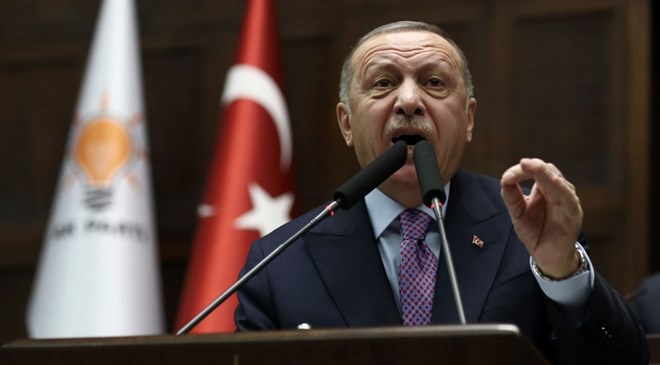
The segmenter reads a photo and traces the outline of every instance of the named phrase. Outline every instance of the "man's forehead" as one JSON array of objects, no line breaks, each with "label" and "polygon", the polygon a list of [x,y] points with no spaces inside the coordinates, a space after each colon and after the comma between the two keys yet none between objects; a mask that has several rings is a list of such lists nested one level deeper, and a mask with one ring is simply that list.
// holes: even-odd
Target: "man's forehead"
[{"label": "man's forehead", "polygon": [[420,51],[436,50],[440,53],[446,54],[457,67],[460,63],[460,58],[454,46],[441,36],[432,32],[421,30],[402,30],[375,35],[364,42],[354,51],[353,62],[355,66],[357,62],[363,62],[372,55],[381,52],[389,52],[412,53]]}]

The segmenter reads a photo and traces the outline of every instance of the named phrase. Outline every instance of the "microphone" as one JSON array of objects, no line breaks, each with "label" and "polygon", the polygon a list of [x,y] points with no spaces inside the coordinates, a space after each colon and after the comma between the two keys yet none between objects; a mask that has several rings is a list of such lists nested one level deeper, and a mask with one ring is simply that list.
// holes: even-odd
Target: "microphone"
[{"label": "microphone", "polygon": [[413,157],[424,204],[428,206],[432,206],[432,199],[435,197],[439,199],[441,204],[445,204],[446,196],[441,181],[441,175],[437,166],[437,162],[432,145],[423,139],[415,145]]},{"label": "microphone", "polygon": [[264,258],[223,293],[185,325],[175,334],[179,335],[186,334],[248,281],[288,247],[305,233],[329,216],[333,215],[336,208],[349,209],[367,194],[382,183],[405,164],[407,157],[407,144],[401,140],[396,143],[336,190],[333,197],[335,199],[308,223]]},{"label": "microphone", "polygon": [[432,145],[425,140],[423,140],[414,145],[413,157],[424,203],[433,209],[439,229],[441,237],[441,244],[450,279],[459,318],[461,324],[466,324],[463,306],[454,268],[448,240],[446,235],[441,208],[446,200],[446,196],[442,184],[441,175],[437,165],[436,157]]},{"label": "microphone", "polygon": [[407,157],[407,145],[405,141],[399,140],[390,148],[336,190],[333,197],[339,204],[340,208],[345,209],[349,209],[371,191],[383,182],[405,164]]}]

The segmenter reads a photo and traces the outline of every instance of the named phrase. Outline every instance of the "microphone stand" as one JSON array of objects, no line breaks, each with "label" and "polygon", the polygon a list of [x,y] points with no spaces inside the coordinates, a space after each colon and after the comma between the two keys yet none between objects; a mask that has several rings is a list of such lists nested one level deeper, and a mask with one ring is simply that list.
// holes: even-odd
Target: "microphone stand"
[{"label": "microphone stand", "polygon": [[457,281],[451,253],[448,240],[446,235],[441,208],[442,204],[437,197],[433,197],[431,207],[435,214],[441,237],[441,244],[445,261],[448,271],[453,293],[454,296],[460,323],[465,325],[466,321],[461,297]]},{"label": "microphone stand", "polygon": [[287,240],[280,245],[237,281],[228,289],[218,297],[210,304],[177,332],[176,335],[186,334],[220,305],[224,302],[242,286],[246,282],[259,272],[289,246],[305,233],[330,215],[334,215],[334,210],[341,204],[339,199],[329,204],[326,208]]},{"label": "microphone stand", "polygon": [[336,208],[348,209],[383,182],[405,164],[406,158],[407,144],[401,139],[383,153],[344,184],[338,188],[333,197],[334,201],[308,223],[263,259],[209,305],[178,331],[177,335],[186,334],[248,281],[300,237],[327,217],[333,215]]},{"label": "microphone stand", "polygon": [[441,244],[450,279],[459,318],[461,324],[465,325],[466,323],[463,307],[449,245],[446,235],[442,213],[441,211],[442,203],[447,198],[442,187],[441,178],[433,148],[426,140],[422,140],[415,145],[413,157],[424,203],[433,209],[441,236]]}]

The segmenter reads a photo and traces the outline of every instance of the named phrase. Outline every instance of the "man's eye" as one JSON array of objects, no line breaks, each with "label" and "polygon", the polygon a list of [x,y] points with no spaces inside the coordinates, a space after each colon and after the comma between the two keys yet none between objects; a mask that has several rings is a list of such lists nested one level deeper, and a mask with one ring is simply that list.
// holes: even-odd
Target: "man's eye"
[{"label": "man's eye", "polygon": [[444,86],[444,83],[438,78],[437,78],[433,77],[435,78],[430,78],[427,82],[428,85],[434,87],[439,87]]},{"label": "man's eye", "polygon": [[392,82],[388,79],[380,79],[376,81],[375,84],[376,87],[388,87],[392,85]]}]

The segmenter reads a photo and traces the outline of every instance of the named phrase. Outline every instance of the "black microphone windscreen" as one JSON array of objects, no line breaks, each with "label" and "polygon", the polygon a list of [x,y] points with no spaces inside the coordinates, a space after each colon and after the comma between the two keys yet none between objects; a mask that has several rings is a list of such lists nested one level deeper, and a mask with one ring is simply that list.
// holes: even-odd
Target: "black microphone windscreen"
[{"label": "black microphone windscreen", "polygon": [[434,197],[439,199],[443,205],[447,198],[442,185],[441,175],[437,165],[436,157],[432,145],[423,139],[415,145],[413,155],[417,174],[424,203],[428,206],[431,206]]},{"label": "black microphone windscreen", "polygon": [[400,140],[387,150],[336,190],[333,196],[334,199],[339,201],[339,207],[343,209],[348,209],[388,178],[405,164],[407,157],[407,145],[405,141]]}]

